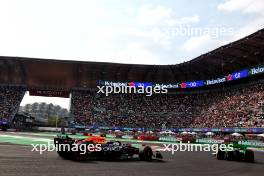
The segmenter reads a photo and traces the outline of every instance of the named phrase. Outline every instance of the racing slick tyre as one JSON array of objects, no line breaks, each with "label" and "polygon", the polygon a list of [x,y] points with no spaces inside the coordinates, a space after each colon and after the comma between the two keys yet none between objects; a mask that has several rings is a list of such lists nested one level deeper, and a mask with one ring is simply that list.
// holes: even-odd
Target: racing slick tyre
[{"label": "racing slick tyre", "polygon": [[228,150],[226,159],[229,161],[234,161],[234,151],[229,151]]},{"label": "racing slick tyre", "polygon": [[236,161],[241,161],[241,153],[237,150],[236,149],[233,153],[233,159]]},{"label": "racing slick tyre", "polygon": [[248,148],[245,152],[245,158],[244,158],[246,162],[250,162],[253,163],[254,161],[254,152],[252,150],[248,150]]},{"label": "racing slick tyre", "polygon": [[72,157],[70,153],[69,152],[57,151],[58,155],[62,158],[66,160],[70,160]]},{"label": "racing slick tyre", "polygon": [[225,158],[225,151],[223,151],[219,149],[216,155],[216,158],[219,160],[224,160]]},{"label": "racing slick tyre", "polygon": [[72,156],[73,154],[73,158],[71,158],[75,161],[84,161],[88,160],[88,158],[86,154],[82,154],[78,151],[74,152],[73,152]]},{"label": "racing slick tyre", "polygon": [[146,146],[143,150],[139,152],[139,159],[142,161],[151,161],[152,160],[153,152],[151,148],[152,147]]},{"label": "racing slick tyre", "polygon": [[72,157],[74,161],[85,161],[89,159],[89,153],[86,149],[86,151],[83,151],[81,147],[81,145],[85,145],[87,150],[87,147],[89,144],[94,144],[90,142],[82,142],[80,141],[78,148],[78,150],[76,151],[70,151],[72,152],[72,156],[74,157]]}]

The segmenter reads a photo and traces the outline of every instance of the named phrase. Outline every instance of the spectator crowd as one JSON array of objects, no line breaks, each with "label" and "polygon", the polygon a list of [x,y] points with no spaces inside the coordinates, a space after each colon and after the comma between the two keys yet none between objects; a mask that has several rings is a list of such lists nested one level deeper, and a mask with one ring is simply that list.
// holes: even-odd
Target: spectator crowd
[{"label": "spectator crowd", "polygon": [[227,89],[222,89],[216,92],[188,94],[157,94],[149,97],[142,94],[112,94],[107,96],[90,91],[77,91],[73,92],[71,110],[73,115],[78,123],[85,125],[129,127],[169,128],[178,127],[184,128],[189,127],[264,127],[264,121],[263,117],[264,111],[264,83],[259,83],[257,84],[239,88]]},{"label": "spectator crowd", "polygon": [[[108,96],[91,91],[75,91],[72,93],[71,108],[71,112],[77,123],[88,125],[116,127],[131,127],[164,128],[187,128],[189,127],[198,128],[245,127],[264,127],[264,83],[257,83],[259,84],[250,85],[243,87],[223,89],[216,91],[204,93],[180,94],[154,94],[151,96],[146,96],[142,94],[111,94]],[[0,121],[7,120],[14,116],[25,92],[23,89],[6,87],[0,87]]]},{"label": "spectator crowd", "polygon": [[0,121],[5,121],[9,119],[13,116],[14,116],[23,98],[25,92],[23,89],[19,88],[1,87],[0,88]]}]

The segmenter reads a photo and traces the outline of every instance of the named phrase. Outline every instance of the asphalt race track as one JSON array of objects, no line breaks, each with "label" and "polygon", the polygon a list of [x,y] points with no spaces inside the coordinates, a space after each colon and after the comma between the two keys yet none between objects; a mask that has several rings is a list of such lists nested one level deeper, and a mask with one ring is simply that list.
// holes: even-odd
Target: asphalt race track
[{"label": "asphalt race track", "polygon": [[225,161],[218,161],[209,152],[178,152],[173,156],[169,153],[163,153],[164,157],[164,161],[143,162],[135,160],[129,161],[90,161],[83,163],[64,160],[57,156],[56,152],[46,152],[41,155],[36,152],[31,152],[32,147],[30,146],[16,145],[4,143],[0,143],[0,176],[49,176],[53,175],[60,176],[82,176],[86,175],[99,176],[153,176],[201,176],[263,176],[264,170],[264,153],[259,152],[255,152],[256,158],[256,163],[248,163]]}]

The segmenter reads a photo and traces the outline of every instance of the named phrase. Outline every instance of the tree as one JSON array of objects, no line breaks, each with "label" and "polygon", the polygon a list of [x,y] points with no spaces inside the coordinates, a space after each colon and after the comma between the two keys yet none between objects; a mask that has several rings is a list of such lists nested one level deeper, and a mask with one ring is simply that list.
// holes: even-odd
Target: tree
[{"label": "tree", "polygon": [[48,125],[51,126],[55,126],[53,127],[60,126],[65,126],[65,122],[66,122],[64,118],[60,117],[49,117],[48,120]]}]

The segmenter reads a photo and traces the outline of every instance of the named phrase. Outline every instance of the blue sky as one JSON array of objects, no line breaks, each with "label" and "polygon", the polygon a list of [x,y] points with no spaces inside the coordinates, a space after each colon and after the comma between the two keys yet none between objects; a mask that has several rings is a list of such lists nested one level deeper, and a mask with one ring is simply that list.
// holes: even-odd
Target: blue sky
[{"label": "blue sky", "polygon": [[[0,55],[5,56],[15,56],[52,59],[77,60],[88,61],[111,62],[146,64],[176,64],[190,60],[204,53],[248,35],[264,27],[264,0],[258,0],[149,0],[31,0],[0,0]],[[24,100],[23,103],[32,102]],[[36,100],[41,101],[40,97]],[[193,32],[185,32],[191,30]]]},{"label": "blue sky", "polygon": [[[86,0],[0,0],[0,55],[31,57],[57,59],[112,62],[151,64],[174,64],[183,62],[194,58],[206,52],[250,34],[263,27],[264,21],[264,0],[187,0],[185,1],[173,0],[100,0],[96,1]],[[194,32],[189,34],[176,32],[175,31],[180,29],[182,31],[186,29],[191,29],[200,30],[201,32]],[[217,29],[217,36],[212,36]],[[220,32],[220,30],[225,30],[229,32]]]}]

